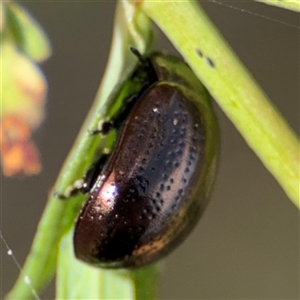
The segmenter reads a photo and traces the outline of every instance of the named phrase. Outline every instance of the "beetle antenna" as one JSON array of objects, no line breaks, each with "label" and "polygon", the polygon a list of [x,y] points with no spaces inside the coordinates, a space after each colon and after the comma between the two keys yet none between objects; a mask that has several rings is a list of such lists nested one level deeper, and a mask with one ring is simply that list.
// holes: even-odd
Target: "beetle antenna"
[{"label": "beetle antenna", "polygon": [[131,52],[136,56],[141,63],[146,63],[146,61],[142,55],[139,51],[139,50],[133,47],[130,47]]}]

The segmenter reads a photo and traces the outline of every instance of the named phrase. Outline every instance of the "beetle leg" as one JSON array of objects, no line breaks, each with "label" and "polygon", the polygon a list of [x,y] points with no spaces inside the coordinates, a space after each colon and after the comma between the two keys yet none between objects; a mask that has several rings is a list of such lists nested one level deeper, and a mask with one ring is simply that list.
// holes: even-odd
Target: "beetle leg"
[{"label": "beetle leg", "polygon": [[138,92],[131,95],[124,99],[124,103],[118,113],[109,120],[105,121],[100,124],[98,129],[89,131],[90,134],[93,135],[101,133],[101,134],[106,135],[110,130],[115,129],[119,129],[137,101],[146,90],[151,86],[158,80],[155,69],[153,67],[149,59],[142,56],[140,52],[136,48],[130,47],[131,52],[136,56],[140,64],[140,68],[131,76],[134,78],[138,76],[141,81],[141,88]]},{"label": "beetle leg", "polygon": [[102,122],[99,125],[99,129],[92,130],[88,130],[91,135],[95,135],[100,133],[104,135],[108,134],[111,130],[115,129],[118,130],[121,126],[124,120],[127,116],[131,110],[137,99],[137,95],[133,95],[124,100],[124,103],[118,114],[112,117],[110,120]]},{"label": "beetle leg", "polygon": [[104,165],[110,154],[106,153],[102,153],[93,165],[89,167],[82,179],[76,180],[73,184],[66,188],[66,190],[62,193],[57,192],[59,191],[54,191],[53,193],[54,197],[55,197],[61,200],[67,200],[71,198],[80,194],[85,194],[89,192],[90,191],[99,175],[102,171]]}]

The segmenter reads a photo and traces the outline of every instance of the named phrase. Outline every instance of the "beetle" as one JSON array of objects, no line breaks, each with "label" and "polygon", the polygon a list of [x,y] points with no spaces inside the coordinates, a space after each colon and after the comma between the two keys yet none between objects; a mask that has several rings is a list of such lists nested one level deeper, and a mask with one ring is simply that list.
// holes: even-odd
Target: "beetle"
[{"label": "beetle", "polygon": [[187,236],[195,226],[207,205],[217,169],[218,139],[218,125],[208,94],[186,63],[173,56],[156,52],[144,58],[137,50],[133,49],[134,54],[139,58],[139,65],[128,80],[140,82],[139,89],[124,100],[124,108],[112,119],[103,123],[99,132],[106,134],[113,128],[117,128],[118,134],[115,146],[111,154],[100,161],[93,170],[90,182],[85,185],[88,196],[76,222],[73,240],[75,256],[79,259],[94,266],[106,268],[130,268],[141,267],[161,259],[177,247]]}]

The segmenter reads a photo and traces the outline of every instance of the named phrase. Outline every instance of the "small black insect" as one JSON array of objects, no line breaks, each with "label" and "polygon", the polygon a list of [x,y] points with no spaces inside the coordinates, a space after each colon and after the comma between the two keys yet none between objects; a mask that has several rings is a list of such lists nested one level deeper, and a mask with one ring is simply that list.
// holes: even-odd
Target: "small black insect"
[{"label": "small black insect", "polygon": [[74,236],[74,250],[77,258],[95,266],[110,268],[140,267],[157,261],[173,250],[192,230],[207,205],[211,188],[215,177],[218,142],[218,126],[206,92],[189,67],[182,61],[172,56],[157,53],[145,58],[134,50],[140,61],[136,71],[130,80],[135,80],[143,74],[141,88],[128,99],[124,109],[112,120],[103,124],[101,132],[106,134],[111,128],[118,127],[118,138],[112,154],[95,167],[88,191],[88,197],[77,220]]}]

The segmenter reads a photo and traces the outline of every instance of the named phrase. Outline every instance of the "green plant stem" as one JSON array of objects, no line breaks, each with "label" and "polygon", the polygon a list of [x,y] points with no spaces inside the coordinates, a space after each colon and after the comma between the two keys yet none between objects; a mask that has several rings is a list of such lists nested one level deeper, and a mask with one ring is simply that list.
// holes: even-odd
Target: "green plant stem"
[{"label": "green plant stem", "polygon": [[300,209],[299,196],[299,143],[296,136],[277,110],[272,104],[226,43],[200,7],[193,1],[176,2],[172,1],[142,1],[142,7],[145,12],[161,29],[189,64],[193,70],[240,132],[246,141],[277,180],[295,205]]},{"label": "green plant stem", "polygon": [[[133,7],[125,1],[119,1],[117,5],[113,37],[108,65],[103,78],[101,86],[98,91],[93,105],[83,126],[54,186],[53,190],[59,193],[63,192],[78,179],[82,177],[84,173],[90,165],[99,145],[100,136],[92,137],[87,129],[97,128],[99,121],[104,119],[106,114],[105,105],[112,91],[135,66],[136,60],[129,49],[129,45],[138,48],[143,54],[149,46],[152,36],[150,20],[140,10]],[[51,193],[40,223],[29,254],[21,273],[12,289],[5,299],[33,299],[33,291],[24,280],[25,275],[29,278],[34,289],[38,294],[52,278],[55,272],[58,255],[59,244],[64,235],[69,234],[82,203],[84,196],[74,198],[70,201],[61,201]],[[99,287],[98,291],[99,295],[109,295],[110,286],[104,285],[99,286],[97,280],[103,275],[93,276],[95,270],[87,266],[84,273],[79,276],[81,285],[81,296],[85,294],[90,285],[95,285]],[[122,282],[131,286],[127,289],[136,290],[136,278]],[[146,287],[150,296],[155,299],[156,291],[155,287]],[[65,274],[72,276],[72,272],[77,272],[75,266],[69,265]],[[68,297],[72,298],[72,286],[64,287],[69,289]],[[156,276],[155,272],[149,270],[149,278]],[[64,277],[65,282],[72,282],[72,280]],[[76,297],[83,299],[76,291]],[[111,272],[109,278],[113,281]],[[133,276],[130,271],[129,278]],[[89,278],[94,278],[93,282]]]},{"label": "green plant stem", "polygon": [[300,4],[299,0],[255,0],[255,1],[270,5],[275,6],[286,9],[298,12],[300,11]]}]

